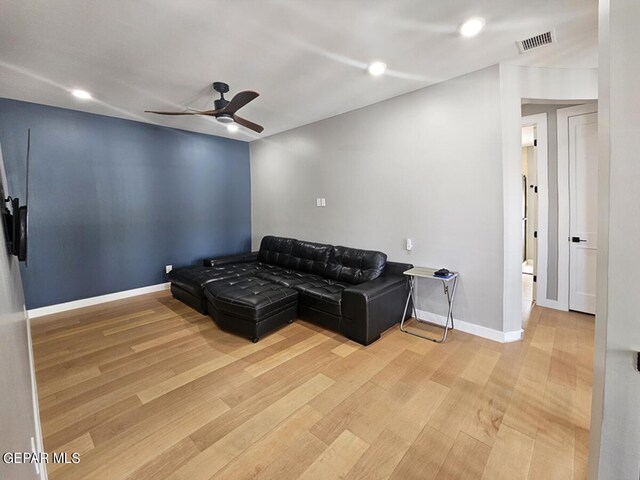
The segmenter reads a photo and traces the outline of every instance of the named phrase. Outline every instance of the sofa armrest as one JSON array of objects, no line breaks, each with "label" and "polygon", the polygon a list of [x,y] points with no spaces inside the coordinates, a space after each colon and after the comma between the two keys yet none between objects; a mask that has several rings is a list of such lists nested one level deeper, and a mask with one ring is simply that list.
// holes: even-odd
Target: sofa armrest
[{"label": "sofa armrest", "polygon": [[340,332],[346,336],[362,344],[367,345],[379,338],[381,333],[395,324],[400,322],[408,295],[409,289],[408,277],[401,275],[384,275],[373,280],[347,288],[342,292],[342,319],[340,325]]},{"label": "sofa armrest", "polygon": [[253,262],[257,261],[258,251],[254,252],[239,254],[214,258],[204,259],[203,264],[204,266],[211,267],[230,264],[235,263],[244,263]]},{"label": "sofa armrest", "polygon": [[413,264],[388,261],[387,261],[385,269],[385,275],[403,275],[404,272],[414,267]]}]

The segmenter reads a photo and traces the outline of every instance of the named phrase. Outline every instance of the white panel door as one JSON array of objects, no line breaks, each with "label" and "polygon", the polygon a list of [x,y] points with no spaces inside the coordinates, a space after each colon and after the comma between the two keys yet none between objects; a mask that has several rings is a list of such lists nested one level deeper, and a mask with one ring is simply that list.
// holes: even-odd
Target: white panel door
[{"label": "white panel door", "polygon": [[597,223],[597,214],[598,196],[597,192],[598,170],[598,143],[597,112],[569,117],[569,182],[570,204],[570,238],[569,309],[592,314],[595,314],[596,306]]}]

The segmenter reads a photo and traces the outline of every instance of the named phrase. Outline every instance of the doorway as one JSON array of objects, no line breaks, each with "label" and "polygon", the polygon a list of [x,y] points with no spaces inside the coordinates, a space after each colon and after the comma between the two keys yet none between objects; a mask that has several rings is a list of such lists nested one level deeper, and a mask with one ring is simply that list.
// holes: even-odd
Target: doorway
[{"label": "doorway", "polygon": [[547,281],[547,255],[548,246],[546,242],[548,227],[548,196],[547,192],[548,146],[547,112],[523,116],[521,120],[522,143],[521,147],[522,157],[522,254],[521,258],[522,266],[522,299],[524,308],[530,308],[533,303],[539,304],[541,298],[546,301]]},{"label": "doorway", "polygon": [[522,126],[522,246],[522,279],[523,287],[522,292],[523,302],[534,303],[536,296],[535,281],[536,265],[536,253],[537,247],[536,243],[538,218],[537,211],[537,124]]}]

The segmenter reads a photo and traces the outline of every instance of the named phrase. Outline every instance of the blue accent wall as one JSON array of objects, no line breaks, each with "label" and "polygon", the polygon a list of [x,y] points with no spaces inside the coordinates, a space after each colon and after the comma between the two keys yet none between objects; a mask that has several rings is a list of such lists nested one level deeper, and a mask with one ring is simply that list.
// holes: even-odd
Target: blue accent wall
[{"label": "blue accent wall", "polygon": [[174,267],[198,263],[202,258],[248,251],[251,237],[251,201],[249,145],[245,142],[64,109],[0,98],[0,140],[11,193],[24,203],[27,129],[31,127],[31,161],[30,176],[28,268],[21,267],[27,306],[31,309],[166,282],[164,266],[171,263]]}]

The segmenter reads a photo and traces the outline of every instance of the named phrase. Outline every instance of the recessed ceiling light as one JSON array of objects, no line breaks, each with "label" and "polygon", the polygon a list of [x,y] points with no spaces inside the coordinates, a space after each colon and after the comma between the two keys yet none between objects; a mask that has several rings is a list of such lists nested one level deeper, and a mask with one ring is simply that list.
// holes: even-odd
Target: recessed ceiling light
[{"label": "recessed ceiling light", "polygon": [[462,36],[467,37],[472,37],[477,35],[484,27],[486,21],[482,18],[478,17],[474,17],[469,19],[463,23],[460,27],[459,31]]},{"label": "recessed ceiling light", "polygon": [[239,128],[236,124],[228,124],[227,126],[227,130],[230,132],[236,132],[240,129]]},{"label": "recessed ceiling light", "polygon": [[84,90],[77,89],[73,89],[71,93],[76,97],[80,99],[91,99],[92,97],[90,93]]},{"label": "recessed ceiling light", "polygon": [[369,64],[367,69],[370,74],[374,76],[379,76],[384,74],[387,68],[387,66],[385,63],[378,61]]}]

